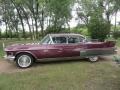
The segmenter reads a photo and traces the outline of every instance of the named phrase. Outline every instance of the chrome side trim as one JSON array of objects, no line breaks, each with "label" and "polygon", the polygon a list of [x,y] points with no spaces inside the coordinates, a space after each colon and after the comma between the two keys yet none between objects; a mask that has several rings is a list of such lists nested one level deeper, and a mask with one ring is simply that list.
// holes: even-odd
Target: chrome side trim
[{"label": "chrome side trim", "polygon": [[[82,56],[70,57],[64,57],[52,58],[48,58],[38,59],[35,61],[40,62],[53,61],[58,61],[71,60],[83,59],[91,57],[92,55],[91,56],[87,56],[81,57]],[[99,57],[104,56],[112,56],[109,54],[107,55],[95,55]],[[113,55],[114,55],[114,54],[113,53]],[[93,54],[93,56],[94,56],[94,55]]]},{"label": "chrome side trim", "polygon": [[112,47],[114,48],[100,48],[102,49],[98,48],[94,49],[89,49],[81,50],[80,52],[80,56],[83,57],[96,56],[102,56],[113,55],[117,53],[116,48]]},{"label": "chrome side trim", "polygon": [[58,61],[65,60],[69,60],[74,59],[72,60],[79,59],[84,59],[79,56],[75,56],[77,57],[64,57],[52,58],[48,58],[38,59],[36,60],[41,62],[50,61]]},{"label": "chrome side trim", "polygon": [[114,47],[108,47],[110,48],[105,47],[107,48],[97,48],[85,49],[86,50],[109,50],[113,49],[116,50],[118,48]]}]

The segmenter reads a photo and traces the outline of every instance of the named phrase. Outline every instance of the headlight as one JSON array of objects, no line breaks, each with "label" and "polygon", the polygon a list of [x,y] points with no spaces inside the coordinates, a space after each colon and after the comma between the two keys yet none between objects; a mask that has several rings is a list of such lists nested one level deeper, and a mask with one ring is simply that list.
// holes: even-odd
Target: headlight
[{"label": "headlight", "polygon": [[10,52],[6,52],[8,56],[9,55],[13,56],[13,54],[15,53],[8,51]]}]

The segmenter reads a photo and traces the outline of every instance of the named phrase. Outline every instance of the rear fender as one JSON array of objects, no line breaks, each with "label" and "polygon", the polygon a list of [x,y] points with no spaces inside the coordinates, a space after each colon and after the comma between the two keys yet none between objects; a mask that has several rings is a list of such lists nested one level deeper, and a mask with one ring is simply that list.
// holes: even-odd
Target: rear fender
[{"label": "rear fender", "polygon": [[116,41],[108,41],[104,42],[105,47],[115,47],[116,43]]}]

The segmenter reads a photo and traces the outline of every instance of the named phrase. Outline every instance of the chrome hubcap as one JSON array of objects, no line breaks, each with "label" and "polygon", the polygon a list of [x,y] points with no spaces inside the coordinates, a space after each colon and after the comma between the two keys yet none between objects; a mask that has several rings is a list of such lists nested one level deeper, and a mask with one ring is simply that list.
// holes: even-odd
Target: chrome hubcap
[{"label": "chrome hubcap", "polygon": [[30,66],[31,62],[31,58],[27,55],[23,55],[19,57],[18,62],[19,66],[22,67],[26,67]]},{"label": "chrome hubcap", "polygon": [[89,57],[90,61],[93,61],[94,62],[98,60],[98,59],[97,55],[96,57]]}]

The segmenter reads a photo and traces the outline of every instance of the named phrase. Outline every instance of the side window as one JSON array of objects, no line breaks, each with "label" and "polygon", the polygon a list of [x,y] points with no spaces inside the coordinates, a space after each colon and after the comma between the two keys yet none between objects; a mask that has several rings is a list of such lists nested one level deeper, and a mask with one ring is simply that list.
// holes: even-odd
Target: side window
[{"label": "side window", "polygon": [[79,43],[79,38],[77,37],[69,37],[68,39],[68,43]]},{"label": "side window", "polygon": [[81,36],[80,38],[79,36],[79,42],[84,42],[85,38]]},{"label": "side window", "polygon": [[54,43],[57,44],[62,43],[66,43],[67,42],[66,37],[52,37]]}]

